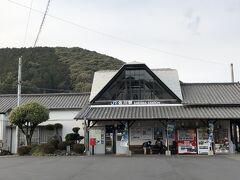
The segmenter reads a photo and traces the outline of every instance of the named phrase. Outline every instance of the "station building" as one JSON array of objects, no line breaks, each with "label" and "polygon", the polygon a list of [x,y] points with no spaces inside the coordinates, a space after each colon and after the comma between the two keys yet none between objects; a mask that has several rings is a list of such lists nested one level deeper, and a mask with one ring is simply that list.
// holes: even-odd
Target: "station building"
[{"label": "station building", "polygon": [[91,151],[90,139],[96,139],[96,144],[94,147],[95,154],[126,154],[130,151],[133,153],[143,153],[142,144],[147,141],[151,141],[153,145],[158,137],[164,143],[172,154],[209,154],[209,152],[218,154],[227,153],[233,153],[239,146],[240,104],[240,83],[184,83],[179,80],[178,73],[175,69],[150,69],[144,64],[136,62],[124,65],[117,71],[99,71],[95,72],[88,105],[83,108],[74,119],[84,120],[85,126],[86,144],[87,148]]}]

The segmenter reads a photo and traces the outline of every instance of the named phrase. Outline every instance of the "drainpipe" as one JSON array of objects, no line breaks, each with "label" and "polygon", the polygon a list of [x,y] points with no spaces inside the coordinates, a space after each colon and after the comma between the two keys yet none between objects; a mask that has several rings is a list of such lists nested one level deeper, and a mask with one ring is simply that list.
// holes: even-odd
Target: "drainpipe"
[{"label": "drainpipe", "polygon": [[12,131],[13,127],[12,129],[12,123],[10,126],[10,151],[12,154],[12,138],[13,134]]}]

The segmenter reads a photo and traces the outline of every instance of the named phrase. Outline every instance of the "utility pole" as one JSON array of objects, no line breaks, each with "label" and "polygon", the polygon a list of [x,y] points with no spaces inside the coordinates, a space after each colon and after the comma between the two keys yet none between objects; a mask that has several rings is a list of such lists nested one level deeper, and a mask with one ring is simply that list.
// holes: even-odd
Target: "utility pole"
[{"label": "utility pole", "polygon": [[[17,97],[17,106],[19,107],[21,103],[21,90],[22,76],[21,78],[22,74],[22,55],[19,59],[18,66],[18,82]],[[16,128],[16,138],[15,149],[15,153],[17,153],[18,146],[19,136],[19,129],[17,125]]]},{"label": "utility pole", "polygon": [[22,55],[19,59],[18,68],[18,89],[17,94],[18,92],[17,96],[18,94],[17,98],[18,102],[17,100],[17,106],[20,106],[21,100],[21,85],[22,81],[21,83],[22,79],[21,81],[22,77],[21,79],[22,71],[21,73],[22,65]]},{"label": "utility pole", "polygon": [[231,82],[234,83],[234,74],[233,63],[230,64],[231,72]]}]

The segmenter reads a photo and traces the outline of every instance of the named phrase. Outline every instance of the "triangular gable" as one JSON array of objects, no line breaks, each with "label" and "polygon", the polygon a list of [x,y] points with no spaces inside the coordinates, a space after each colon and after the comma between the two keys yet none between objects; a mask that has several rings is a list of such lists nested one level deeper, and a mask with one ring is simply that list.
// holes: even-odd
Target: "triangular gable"
[{"label": "triangular gable", "polygon": [[94,73],[94,74],[91,90],[89,101],[91,102],[94,97],[101,91],[116,74],[119,71],[117,70],[100,70],[102,71],[98,71]]},{"label": "triangular gable", "polygon": [[115,75],[105,86],[91,101],[91,105],[92,104],[97,101],[100,102],[106,101],[123,100],[169,100],[174,101],[180,103],[181,99],[168,88],[149,68],[144,64],[125,64]]}]

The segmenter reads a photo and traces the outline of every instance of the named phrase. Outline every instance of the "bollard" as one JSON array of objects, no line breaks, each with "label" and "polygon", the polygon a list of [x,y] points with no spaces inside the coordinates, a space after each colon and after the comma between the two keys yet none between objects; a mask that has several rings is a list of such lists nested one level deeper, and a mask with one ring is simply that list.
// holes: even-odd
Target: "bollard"
[{"label": "bollard", "polygon": [[92,145],[92,155],[94,155],[94,145]]}]

